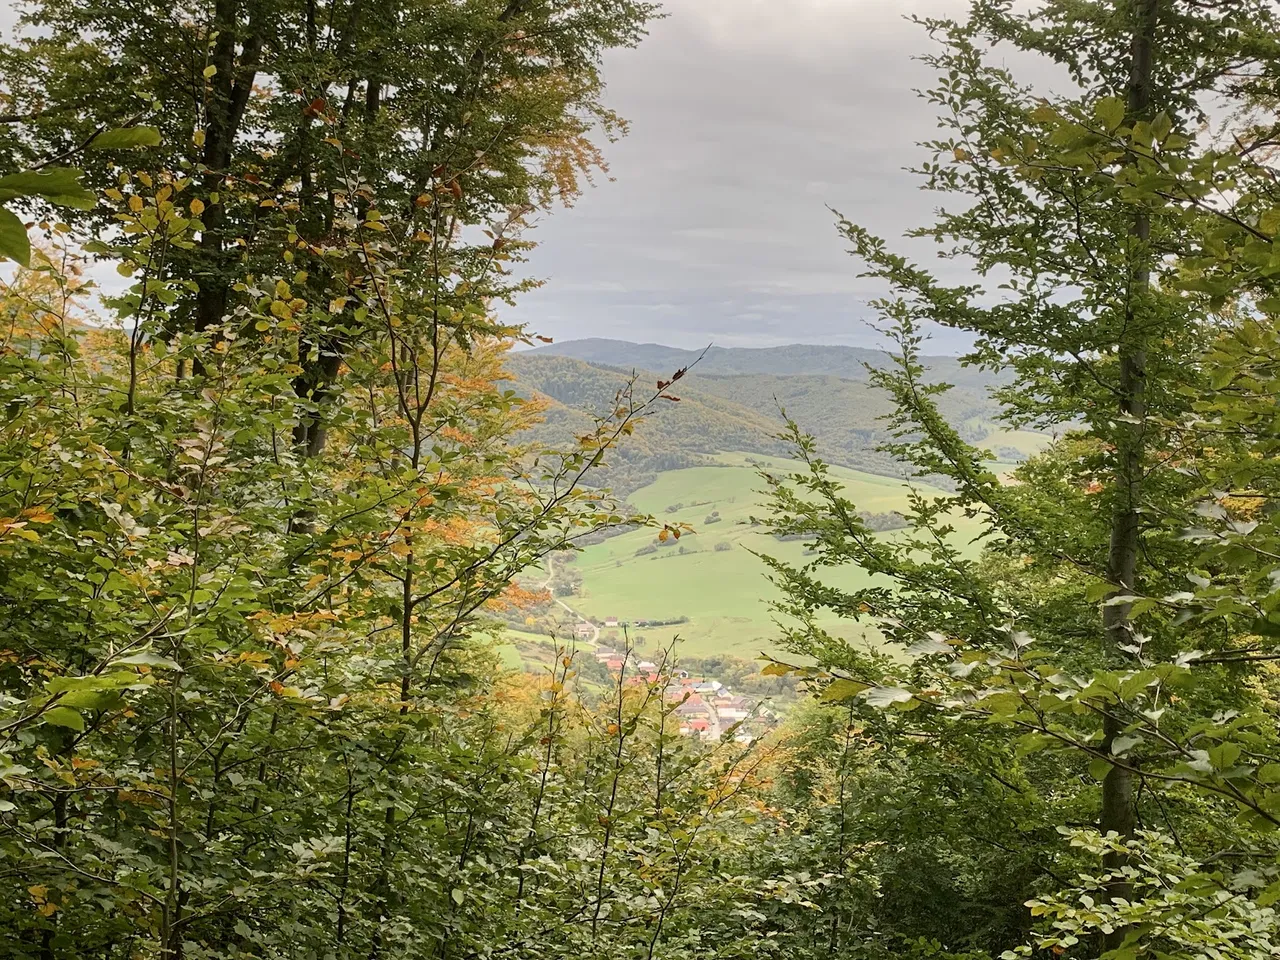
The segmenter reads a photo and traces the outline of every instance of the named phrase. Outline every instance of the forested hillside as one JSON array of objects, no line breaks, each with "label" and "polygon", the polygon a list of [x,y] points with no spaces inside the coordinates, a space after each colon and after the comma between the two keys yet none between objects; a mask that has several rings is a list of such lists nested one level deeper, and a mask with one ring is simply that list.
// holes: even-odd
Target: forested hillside
[{"label": "forested hillside", "polygon": [[[903,177],[929,194],[929,219],[882,237],[847,209],[835,224],[891,347],[890,356],[824,347],[690,353],[597,340],[521,354],[551,333],[512,324],[509,309],[538,285],[532,224],[569,216],[628,127],[605,95],[609,70],[627,71],[663,9],[635,0],[30,0],[0,46],[0,957],[40,960],[1272,960],[1280,954],[1280,12],[1273,0],[972,0],[937,6],[955,19],[915,19],[914,62],[936,78],[920,92],[938,126]],[[787,154],[784,171],[819,205],[803,160],[848,138],[864,150],[847,172],[862,203],[887,182],[877,152],[900,133],[839,101],[819,31],[804,29],[807,91],[765,111],[763,84],[719,87],[713,103]],[[763,55],[736,32],[764,17],[770,54],[801,0],[732,0],[698,36],[668,36],[667,68],[728,43],[756,71]],[[762,198],[717,192],[734,178],[703,169],[709,235],[731,247],[727,196],[763,218]],[[878,40],[884,5],[818,3],[813,8]],[[857,66],[864,104],[909,83],[880,60]],[[927,357],[925,332],[945,326],[973,346],[964,363]],[[698,158],[717,131],[683,130],[678,149]],[[824,125],[810,143],[793,120],[811,105]],[[781,258],[788,246],[763,227],[744,232]],[[522,658],[500,637],[524,626]],[[602,490],[631,487],[631,506]]]},{"label": "forested hillside", "polygon": [[[667,470],[710,463],[709,454],[732,452],[785,455],[788,445],[778,438],[783,426],[783,411],[807,426],[832,462],[880,475],[905,476],[909,471],[900,460],[879,448],[889,437],[885,420],[894,410],[890,396],[870,383],[864,362],[882,367],[891,359],[879,351],[797,345],[757,350],[710,349],[705,353],[621,342],[584,340],[513,353],[507,364],[517,377],[515,387],[547,401],[545,421],[533,434],[544,443],[559,444],[590,428],[593,416],[610,409],[616,394],[634,381],[647,388],[677,369],[690,368],[673,393],[680,400],[657,408],[595,479],[625,495]],[[981,442],[998,428],[999,405],[991,394],[1001,379],[960,365],[953,357],[931,357],[926,360],[932,378],[954,384],[941,403],[945,415],[972,441]],[[804,364],[819,354],[825,357],[808,372]],[[1006,453],[1005,459],[1021,459],[1021,452]],[[997,438],[994,446],[1008,447]]]}]

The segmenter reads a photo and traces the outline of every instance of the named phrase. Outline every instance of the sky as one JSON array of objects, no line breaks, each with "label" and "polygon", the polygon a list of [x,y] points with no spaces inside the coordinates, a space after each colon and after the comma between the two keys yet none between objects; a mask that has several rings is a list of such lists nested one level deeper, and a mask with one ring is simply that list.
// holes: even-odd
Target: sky
[{"label": "sky", "polygon": [[[930,45],[923,29],[905,20],[907,13],[964,15],[967,0],[666,0],[665,14],[638,49],[612,52],[605,61],[606,103],[630,122],[630,135],[606,149],[611,181],[600,179],[574,207],[545,216],[529,236],[540,245],[531,254],[530,269],[546,286],[525,296],[509,316],[556,340],[605,337],[694,348],[708,344],[760,347],[794,342],[868,345],[878,343],[866,301],[885,292],[872,280],[860,279],[829,207],[894,242],[897,249],[931,261],[932,244],[898,240],[907,228],[928,222],[940,197],[919,191],[917,178],[902,168],[924,156],[914,144],[935,134],[934,110],[913,92],[933,80],[929,68],[911,58]],[[929,352],[955,353],[966,345],[959,335],[939,329]],[[964,279],[959,266],[936,264],[943,277]]]},{"label": "sky", "polygon": [[[972,281],[961,263],[934,260],[932,242],[903,240],[905,230],[930,222],[941,197],[919,190],[919,178],[903,169],[926,156],[916,144],[937,134],[934,110],[914,92],[933,83],[932,72],[913,58],[932,43],[908,15],[964,17],[969,0],[663,0],[664,14],[637,49],[613,51],[605,59],[606,104],[630,122],[630,135],[604,148],[610,170],[571,207],[542,216],[527,237],[537,242],[526,272],[546,283],[523,296],[506,318],[559,341],[597,336],[699,349],[706,345],[761,347],[790,343],[884,345],[868,322],[876,318],[867,301],[886,292],[875,280],[864,279],[836,229],[833,209],[890,241],[892,247],[930,266],[944,281]],[[963,334],[938,328],[927,350],[931,353],[961,353],[970,342]],[[13,14],[0,8],[0,26],[8,27]],[[101,278],[106,287],[117,283],[114,272]]]}]

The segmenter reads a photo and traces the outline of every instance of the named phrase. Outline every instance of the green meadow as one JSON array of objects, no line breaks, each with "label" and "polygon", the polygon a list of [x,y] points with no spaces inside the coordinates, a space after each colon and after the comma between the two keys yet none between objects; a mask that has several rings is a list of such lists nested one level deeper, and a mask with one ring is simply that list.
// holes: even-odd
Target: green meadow
[{"label": "green meadow", "polygon": [[[773,602],[780,597],[758,552],[799,564],[807,560],[802,541],[780,542],[750,523],[768,513],[755,460],[773,473],[793,473],[800,465],[781,458],[742,454],[721,454],[717,465],[667,471],[628,498],[637,508],[667,522],[691,524],[695,531],[654,551],[637,552],[657,543],[654,530],[636,530],[585,548],[574,562],[584,577],[579,595],[563,599],[577,612],[600,621],[612,617],[625,622],[689,618],[687,623],[657,627],[631,626],[632,639],[639,638],[641,652],[659,649],[679,636],[684,656],[732,655],[749,658],[779,651]],[[835,466],[831,471],[859,510],[881,513],[905,509],[909,488],[905,481]],[[831,585],[853,590],[872,581],[862,568],[852,565],[823,574]],[[960,519],[955,522],[957,543],[974,555],[981,547],[972,541],[978,523]],[[862,626],[833,619],[821,626],[852,641],[865,636]],[[604,629],[601,643],[621,642],[620,631]],[[1022,435],[1015,439],[1030,451],[1041,437]],[[922,493],[940,492],[917,484]],[[527,645],[533,634],[518,636]]]}]

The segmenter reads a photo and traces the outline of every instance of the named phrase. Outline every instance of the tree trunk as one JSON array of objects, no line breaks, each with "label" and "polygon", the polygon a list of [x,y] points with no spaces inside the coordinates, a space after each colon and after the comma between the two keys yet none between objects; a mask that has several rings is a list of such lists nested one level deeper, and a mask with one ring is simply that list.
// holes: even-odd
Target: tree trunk
[{"label": "tree trunk", "polygon": [[[1147,247],[1151,226],[1148,211],[1140,210],[1133,221],[1134,250],[1123,333],[1119,343],[1119,407],[1124,419],[1118,428],[1116,478],[1118,494],[1112,517],[1107,577],[1124,595],[1134,593],[1141,538],[1141,500],[1145,447],[1146,373],[1147,355],[1141,313],[1151,280],[1150,257]],[[1134,21],[1127,109],[1131,120],[1149,119],[1152,99],[1152,79],[1156,28],[1163,0],[1133,0]],[[1136,830],[1134,775],[1129,769],[1113,766],[1103,781],[1100,828],[1105,835],[1111,831],[1128,840]],[[1109,648],[1113,651],[1128,643],[1131,626],[1131,604],[1123,603],[1103,607],[1102,622]],[[1109,753],[1111,744],[1124,728],[1122,722],[1109,715],[1104,720],[1103,750]],[[1111,900],[1128,899],[1132,891],[1129,883],[1112,883],[1107,891]],[[1104,939],[1104,949],[1118,948],[1125,932],[1118,929]],[[1112,870],[1124,866],[1121,854],[1108,854],[1103,865]]]},{"label": "tree trunk", "polygon": [[[210,88],[206,105],[205,141],[201,161],[205,169],[202,186],[205,197],[220,190],[234,151],[234,146],[249,99],[261,57],[262,39],[253,6],[249,7],[248,22],[242,24],[240,0],[216,0],[214,12],[214,27],[217,33],[210,60],[216,71],[209,80]],[[194,330],[201,331],[220,324],[227,311],[230,286],[226,269],[225,217],[222,204],[208,202],[202,218],[205,225],[199,243],[200,260],[204,263],[195,305]],[[242,46],[238,57],[237,44]]]}]

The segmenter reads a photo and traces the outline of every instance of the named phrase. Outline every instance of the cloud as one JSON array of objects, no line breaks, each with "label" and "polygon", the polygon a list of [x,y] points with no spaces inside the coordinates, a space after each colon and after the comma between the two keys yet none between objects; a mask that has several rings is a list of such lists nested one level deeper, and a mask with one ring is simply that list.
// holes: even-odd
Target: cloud
[{"label": "cloud", "polygon": [[[557,212],[537,227],[531,269],[549,283],[523,300],[514,316],[555,337],[609,336],[693,346],[715,336],[720,343],[873,342],[865,301],[884,292],[859,274],[834,226],[832,207],[889,239],[929,220],[938,197],[921,192],[914,177],[902,169],[922,156],[914,144],[935,134],[934,112],[913,93],[932,79],[929,69],[911,58],[930,44],[922,29],[904,19],[908,13],[964,15],[968,3],[961,0],[672,0],[640,49],[613,53],[605,63],[609,103],[631,122],[631,135],[608,149],[613,181],[600,183],[571,210]],[[934,349],[960,349],[964,341],[944,332]],[[915,241],[900,248],[927,258],[933,248]],[[943,262],[939,272],[959,280],[964,267]]]}]

